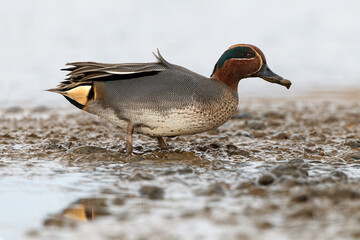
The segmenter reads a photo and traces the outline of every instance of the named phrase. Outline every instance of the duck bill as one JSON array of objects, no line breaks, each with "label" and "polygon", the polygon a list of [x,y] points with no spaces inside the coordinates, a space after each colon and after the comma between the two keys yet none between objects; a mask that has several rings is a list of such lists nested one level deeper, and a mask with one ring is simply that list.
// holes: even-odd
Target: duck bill
[{"label": "duck bill", "polygon": [[259,77],[269,82],[279,84],[284,86],[288,89],[289,89],[292,83],[288,80],[278,75],[271,71],[269,67],[264,63],[262,67],[258,72],[254,74],[255,77]]}]

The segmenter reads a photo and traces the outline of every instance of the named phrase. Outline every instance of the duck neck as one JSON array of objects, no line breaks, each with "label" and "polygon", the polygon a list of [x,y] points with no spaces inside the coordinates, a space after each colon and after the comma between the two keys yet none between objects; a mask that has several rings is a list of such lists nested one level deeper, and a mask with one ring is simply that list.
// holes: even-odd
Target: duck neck
[{"label": "duck neck", "polygon": [[239,81],[243,78],[248,77],[241,73],[244,71],[239,71],[238,67],[239,69],[238,63],[236,63],[232,61],[228,61],[219,69],[218,69],[216,64],[215,69],[211,77],[216,79],[225,84],[229,87],[236,92],[237,92],[238,86]]}]

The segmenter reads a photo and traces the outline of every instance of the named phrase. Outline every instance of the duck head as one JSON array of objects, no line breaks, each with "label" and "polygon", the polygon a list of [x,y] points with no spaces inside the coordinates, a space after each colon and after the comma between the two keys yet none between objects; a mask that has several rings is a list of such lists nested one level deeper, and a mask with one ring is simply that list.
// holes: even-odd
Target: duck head
[{"label": "duck head", "polygon": [[263,79],[272,83],[276,83],[285,86],[288,90],[292,83],[288,80],[283,78],[271,71],[267,64],[266,59],[262,51],[257,47],[252,45],[246,44],[238,44],[233,46],[232,46],[224,52],[216,64],[213,71],[211,77],[215,78],[224,83],[237,92],[237,89],[239,81],[244,78],[255,77],[259,77]]}]

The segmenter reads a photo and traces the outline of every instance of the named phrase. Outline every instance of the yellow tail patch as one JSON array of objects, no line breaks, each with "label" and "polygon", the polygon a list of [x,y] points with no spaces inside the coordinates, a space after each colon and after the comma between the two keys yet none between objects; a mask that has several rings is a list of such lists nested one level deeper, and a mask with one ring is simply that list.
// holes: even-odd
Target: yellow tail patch
[{"label": "yellow tail patch", "polygon": [[80,104],[85,106],[88,100],[88,96],[92,86],[85,85],[83,86],[79,86],[64,92],[62,94],[66,96],[79,103]]}]

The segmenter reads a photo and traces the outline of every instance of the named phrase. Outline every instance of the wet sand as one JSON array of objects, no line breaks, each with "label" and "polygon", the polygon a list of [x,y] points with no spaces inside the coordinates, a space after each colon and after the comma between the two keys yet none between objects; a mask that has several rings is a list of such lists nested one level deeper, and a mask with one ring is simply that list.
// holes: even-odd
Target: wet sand
[{"label": "wet sand", "polygon": [[46,107],[27,109],[16,107],[1,109],[0,148],[0,202],[3,209],[0,219],[0,239],[265,239],[360,239],[360,95],[356,90],[343,92],[316,93],[284,99],[262,98],[240,99],[239,112],[229,121],[220,128],[201,134],[166,139],[170,150],[162,151],[158,148],[156,140],[142,135],[134,134],[134,157],[125,156],[125,131],[99,118],[71,107],[64,109],[50,109]]}]

